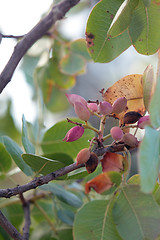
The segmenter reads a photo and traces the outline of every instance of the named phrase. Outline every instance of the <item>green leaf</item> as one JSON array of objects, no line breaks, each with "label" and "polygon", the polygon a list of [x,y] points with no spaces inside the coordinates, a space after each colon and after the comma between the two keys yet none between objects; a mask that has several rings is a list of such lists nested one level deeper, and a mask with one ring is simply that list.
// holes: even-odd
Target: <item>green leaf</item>
[{"label": "green leaf", "polygon": [[3,139],[4,144],[7,150],[16,164],[27,176],[31,176],[33,173],[32,169],[25,163],[21,155],[23,154],[23,151],[21,149],[13,140],[6,136],[4,136]]},{"label": "green leaf", "polygon": [[73,240],[72,231],[72,229],[68,228],[64,229],[58,231],[59,240]]},{"label": "green leaf", "polygon": [[62,201],[76,208],[77,208],[81,207],[82,203],[82,202],[79,197],[78,197],[74,194],[66,190],[61,186],[57,184],[53,183],[47,183],[49,184],[40,187],[41,190],[42,188],[42,190],[51,192],[52,194]]},{"label": "green leaf", "polygon": [[59,209],[57,212],[58,218],[64,223],[71,226],[73,225],[74,218],[74,214],[73,211],[66,209]]},{"label": "green leaf", "polygon": [[56,160],[48,159],[44,157],[31,154],[22,154],[22,157],[25,162],[37,172],[45,175],[49,173],[53,172],[59,169],[64,167],[65,165],[62,163]]},{"label": "green leaf", "polygon": [[33,144],[29,141],[27,129],[27,125],[24,115],[22,117],[22,141],[24,148],[26,152],[26,153],[30,153],[34,154],[35,153],[35,149]]},{"label": "green leaf", "polygon": [[121,238],[116,229],[116,227],[113,221],[112,214],[112,204],[109,204],[109,201],[103,200],[95,200],[84,205],[78,212],[75,217],[75,219],[73,229],[74,239],[77,240],[103,240],[121,240]]},{"label": "green leaf", "polygon": [[137,174],[133,175],[133,176],[129,178],[127,183],[129,184],[136,185],[140,185],[140,175],[138,174]]},{"label": "green leaf", "polygon": [[77,169],[69,173],[67,177],[67,180],[74,180],[81,179],[89,175],[85,168],[79,168],[81,169]]},{"label": "green leaf", "polygon": [[81,74],[85,72],[86,63],[84,58],[81,56],[77,54],[75,54],[71,52],[67,55],[66,55],[61,59],[60,64],[60,69],[62,73],[70,75],[74,75]]},{"label": "green leaf", "polygon": [[153,67],[152,65],[148,65],[143,74],[142,78],[143,92],[143,96],[144,104],[146,111],[149,111],[149,108],[151,99],[152,91],[154,80],[154,74]]},{"label": "green leaf", "polygon": [[116,58],[118,56],[124,51],[131,45],[131,41],[127,30],[125,31],[120,35],[115,38],[107,37],[107,33],[114,17],[119,8],[123,2],[123,0],[116,0],[112,1],[108,0],[102,0],[94,7],[90,15],[87,23],[86,34],[86,38],[88,45],[88,49],[91,55],[91,56],[95,62],[109,62]]},{"label": "green leaf", "polygon": [[0,175],[4,173],[9,172],[7,171],[11,168],[12,164],[12,160],[9,154],[6,150],[3,144],[1,142],[0,144]]},{"label": "green leaf", "polygon": [[133,45],[138,52],[142,54],[149,55],[153,54],[157,51],[160,46],[160,40],[159,42],[160,36],[160,30],[159,32],[160,26],[160,15],[159,13],[160,9],[160,5],[153,0],[151,0],[151,4],[146,4],[146,0],[145,2],[145,6],[143,0],[139,0],[139,2],[138,7],[134,10],[131,23],[129,27],[129,32],[132,42]]},{"label": "green leaf", "polygon": [[86,43],[85,39],[78,39],[76,40],[71,42],[70,47],[72,52],[73,52],[85,58],[85,60],[90,61],[91,59],[91,58],[88,52]]},{"label": "green leaf", "polygon": [[147,193],[152,192],[155,186],[157,177],[158,177],[158,173],[160,164],[159,155],[159,146],[160,132],[154,129],[149,126],[146,126],[145,129],[145,135],[142,141],[140,148],[139,156],[140,166],[140,171],[141,185],[142,191]]},{"label": "green leaf", "polygon": [[[67,142],[63,141],[63,139],[68,131],[75,125],[72,124],[67,122],[67,120],[63,120],[65,121],[58,122],[45,133],[44,136],[43,140],[41,144],[44,154],[59,152],[68,154],[69,155],[73,158],[76,157],[76,156],[80,150],[89,146],[88,140],[93,138],[94,137],[94,133],[90,130],[89,129],[85,129],[85,131],[82,137],[76,141],[72,142]],[[83,122],[78,119],[72,119],[73,121],[77,121],[81,123]]]},{"label": "green leaf", "polygon": [[65,165],[63,166],[67,166],[74,163],[73,158],[70,156],[64,153],[50,153],[52,154],[47,154],[43,155],[43,157],[54,160],[57,160],[63,164]]},{"label": "green leaf", "polygon": [[151,194],[145,194],[141,192],[139,187],[135,185],[129,185],[124,187],[118,197],[115,201],[113,208],[113,217],[118,231],[123,239],[124,240],[134,240],[155,239],[160,233],[160,208],[156,202]]},{"label": "green leaf", "polygon": [[63,111],[67,109],[69,105],[67,101],[63,91],[61,90],[68,89],[74,86],[76,82],[75,76],[72,76],[66,75],[60,72],[59,67],[59,66],[56,60],[54,62],[53,58],[49,60],[48,64],[44,67],[37,68],[35,72],[35,79],[39,82],[41,90],[42,90],[43,98],[45,104],[48,109],[53,112],[58,112]]},{"label": "green leaf", "polygon": [[[48,201],[47,200],[46,198],[45,201],[40,200],[39,202],[38,200],[38,205],[42,208],[51,220],[54,220],[54,216],[52,215],[54,215],[53,204]],[[31,215],[37,223],[39,223],[45,220],[46,220],[44,216],[40,211],[34,204],[31,212]]]},{"label": "green leaf", "polygon": [[120,185],[122,180],[122,176],[121,173],[113,171],[109,171],[111,172],[108,172],[108,174],[112,183],[113,183],[117,186],[119,186]]},{"label": "green leaf", "polygon": [[115,37],[119,35],[123,32],[128,28],[132,18],[132,14],[135,8],[137,7],[139,0],[126,0],[128,1],[124,1],[119,9],[116,14],[110,27],[108,32],[108,36],[111,35],[113,37]]},{"label": "green leaf", "polygon": [[[38,68],[36,72],[36,76],[38,80],[42,87],[43,88],[45,88],[46,92],[46,98],[49,98],[53,88],[56,87],[62,89],[67,89],[73,87],[75,84],[75,77],[66,75],[61,73],[59,70],[59,67],[57,61],[52,58],[51,58],[48,63],[45,67]],[[47,93],[48,91],[48,95]]]},{"label": "green leaf", "polygon": [[150,5],[151,1],[152,0],[143,0],[145,6],[148,7]]},{"label": "green leaf", "polygon": [[156,106],[158,106],[160,102],[160,69],[158,69],[158,73],[156,86],[154,94],[151,100],[149,109],[150,113],[150,117],[152,125],[156,128],[159,128],[160,126],[160,108]]}]

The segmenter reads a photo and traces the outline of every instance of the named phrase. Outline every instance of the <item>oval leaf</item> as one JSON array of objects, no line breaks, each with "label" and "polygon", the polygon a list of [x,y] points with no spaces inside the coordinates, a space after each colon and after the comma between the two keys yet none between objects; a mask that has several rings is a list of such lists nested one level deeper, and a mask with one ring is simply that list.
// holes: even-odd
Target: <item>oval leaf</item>
[{"label": "oval leaf", "polygon": [[122,240],[116,229],[116,227],[113,221],[112,216],[112,205],[109,204],[109,201],[103,200],[97,200],[90,202],[83,206],[76,215],[75,218],[73,229],[74,239],[77,240],[98,240],[102,239],[109,240],[113,239],[114,240]]},{"label": "oval leaf", "polygon": [[11,156],[14,161],[17,165],[27,176],[31,176],[33,173],[32,169],[26,164],[21,155],[23,154],[23,151],[21,149],[13,140],[6,136],[4,136],[3,139],[4,144],[7,150]]},{"label": "oval leaf", "polygon": [[102,0],[94,7],[90,15],[87,24],[86,33],[86,37],[89,53],[90,51],[91,56],[95,62],[109,62],[111,61],[118,56],[124,51],[131,45],[131,43],[127,29],[126,31],[125,31],[120,35],[115,38],[107,37],[107,33],[114,17],[119,8],[123,2],[123,0],[118,0],[110,1]]},{"label": "oval leaf", "polygon": [[135,185],[130,185],[123,188],[120,194],[116,200],[113,207],[113,217],[118,231],[123,239],[124,240],[129,240],[127,239],[134,240],[155,239],[160,233],[160,208],[156,202],[151,194],[145,194],[141,192],[139,187]]},{"label": "oval leaf", "polygon": [[63,57],[60,62],[60,69],[62,73],[70,75],[80,74],[85,72],[85,64],[86,66],[85,59],[83,57],[77,54],[75,54],[71,52],[71,53]]},{"label": "oval leaf", "polygon": [[152,192],[155,186],[158,175],[160,165],[159,152],[160,136],[160,132],[154,129],[149,126],[146,126],[145,129],[145,135],[140,147],[139,157],[140,165],[140,169],[141,185],[142,191],[146,192],[147,193]]},{"label": "oval leaf", "polygon": [[45,175],[49,173],[53,172],[59,169],[64,167],[66,165],[56,160],[49,159],[44,157],[31,154],[22,154],[22,157],[25,162],[37,172]]},{"label": "oval leaf", "polygon": [[12,160],[9,154],[6,150],[3,144],[1,142],[0,144],[0,175],[7,172],[11,167],[12,165]]},{"label": "oval leaf", "polygon": [[146,0],[145,2],[141,0],[140,0],[138,6],[133,13],[131,23],[129,27],[129,32],[132,42],[133,45],[138,52],[142,54],[149,55],[153,54],[159,49],[160,45],[160,30],[159,32],[160,26],[160,13],[159,15],[160,8],[160,4],[155,1],[156,0],[151,0],[149,4],[148,5]]},{"label": "oval leaf", "polygon": [[27,129],[27,125],[24,115],[22,117],[22,141],[24,148],[26,152],[26,153],[30,153],[34,154],[35,153],[35,149],[33,144],[29,141]]},{"label": "oval leaf", "polygon": [[84,59],[88,61],[92,59],[91,58],[88,52],[86,43],[85,39],[78,39],[76,40],[71,42],[70,47],[72,52],[73,52],[83,57],[84,57]]},{"label": "oval leaf", "polygon": [[72,206],[77,208],[81,207],[82,203],[82,202],[79,197],[72,193],[68,191],[67,191],[61,186],[57,184],[53,183],[47,183],[49,184],[40,187],[41,189],[45,191],[49,191],[59,199],[64,202]]},{"label": "oval leaf", "polygon": [[116,115],[119,119],[122,119],[125,113],[131,111],[139,112],[142,115],[144,115],[145,109],[143,99],[143,94],[142,79],[142,75],[140,74],[134,74],[123,77],[119,80],[109,88],[107,90],[104,95],[104,100],[110,102],[112,105],[117,98],[121,97],[125,97],[127,100],[127,104],[128,110]]},{"label": "oval leaf", "polygon": [[152,65],[148,65],[143,74],[142,78],[143,84],[142,82],[143,86],[143,95],[144,103],[146,111],[149,111],[149,107],[152,95],[153,95],[154,81],[154,73]]},{"label": "oval leaf", "polygon": [[[94,137],[94,133],[91,131],[87,129],[86,128],[82,137],[76,141],[72,142],[67,142],[63,141],[63,139],[68,131],[74,126],[72,124],[67,122],[67,120],[65,120],[58,123],[57,123],[47,131],[44,135],[44,136],[43,140],[41,144],[44,154],[51,153],[59,152],[68,154],[69,155],[74,158],[82,148],[85,148],[89,146],[88,140],[93,138]],[[83,122],[78,119],[73,119],[73,121],[74,121]]]},{"label": "oval leaf", "polygon": [[112,35],[110,36],[115,37],[119,35],[123,32],[128,28],[132,18],[132,14],[135,8],[137,7],[139,0],[126,0],[128,1],[124,1],[122,5],[120,7],[116,14],[110,27],[108,33],[108,35]]}]

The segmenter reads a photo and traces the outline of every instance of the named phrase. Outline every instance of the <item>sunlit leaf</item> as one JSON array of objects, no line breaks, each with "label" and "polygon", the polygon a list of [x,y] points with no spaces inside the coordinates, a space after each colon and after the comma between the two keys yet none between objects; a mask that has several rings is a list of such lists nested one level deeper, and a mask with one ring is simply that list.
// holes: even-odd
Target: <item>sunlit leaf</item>
[{"label": "sunlit leaf", "polygon": [[160,4],[154,0],[151,0],[150,3],[148,1],[140,0],[138,5],[136,9],[134,11],[132,15],[132,19],[131,23],[129,27],[129,32],[132,42],[133,45],[138,52],[142,54],[149,55],[153,54],[157,51],[160,46],[160,40],[159,42],[160,36],[160,30],[159,32],[160,26],[160,13],[159,15],[160,8]]},{"label": "sunlit leaf", "polygon": [[6,150],[3,144],[1,142],[0,144],[0,174],[5,173],[11,168],[12,164],[12,160],[9,154]]},{"label": "sunlit leaf", "polygon": [[103,200],[96,200],[88,203],[83,206],[78,212],[75,217],[75,219],[73,229],[74,239],[77,240],[98,240],[102,239],[107,240],[122,240],[116,229],[116,227],[113,221],[112,214],[112,204],[109,204],[109,201]]},{"label": "sunlit leaf", "polygon": [[132,14],[135,8],[137,7],[139,0],[127,0],[123,2],[123,3],[117,12],[109,29],[108,34],[109,35],[113,36],[111,37],[117,37],[115,36],[119,35],[127,29],[130,23],[132,18]]},{"label": "sunlit leaf", "polygon": [[53,183],[47,183],[49,184],[40,187],[40,189],[45,190],[43,191],[48,191],[52,193],[54,195],[60,200],[68,204],[69,205],[70,205],[77,208],[81,207],[82,203],[81,199],[77,196],[71,192],[70,192],[66,190],[61,186],[57,184]]},{"label": "sunlit leaf", "polygon": [[85,72],[85,68],[86,64],[85,59],[81,56],[77,54],[71,52],[67,55],[66,55],[61,59],[60,64],[60,69],[62,73],[69,75],[75,75],[79,74],[78,75]]},{"label": "sunlit leaf", "polygon": [[[156,85],[155,90],[153,96],[151,100],[149,109],[150,113],[151,124],[156,128],[159,128],[160,126],[160,108],[156,106],[158,106],[160,102],[160,69],[158,69],[158,72]],[[160,56],[158,57],[160,58]],[[160,59],[158,60],[160,61]],[[160,65],[159,66],[160,68]]]},{"label": "sunlit leaf", "polygon": [[[44,135],[44,137],[42,143],[41,143],[44,154],[59,152],[60,153],[65,153],[69,155],[74,158],[78,153],[80,150],[89,146],[88,140],[93,138],[94,137],[94,133],[91,131],[87,129],[85,129],[83,136],[79,139],[73,142],[67,142],[63,141],[63,139],[68,131],[68,130],[72,128],[73,126],[72,124],[67,122],[67,119],[56,124],[48,130],[47,131]],[[76,121],[81,122],[83,122],[78,119],[74,119]]]},{"label": "sunlit leaf", "polygon": [[22,117],[22,141],[24,148],[26,152],[26,153],[30,153],[34,154],[35,153],[35,149],[32,143],[29,141],[27,129],[27,125],[24,115]]},{"label": "sunlit leaf", "polygon": [[7,150],[11,156],[14,161],[17,165],[27,176],[31,176],[33,173],[32,169],[26,164],[21,155],[23,154],[23,152],[19,146],[10,138],[6,136],[4,136],[3,139],[4,144]]},{"label": "sunlit leaf", "polygon": [[135,185],[128,185],[121,190],[121,192],[117,198],[114,203],[113,210],[113,216],[116,227],[123,240],[129,240],[127,239],[134,240],[155,239],[160,233],[160,208],[156,202],[151,194],[145,194],[141,192],[139,187]]},{"label": "sunlit leaf", "polygon": [[143,98],[146,111],[149,111],[149,107],[152,95],[153,95],[154,79],[154,73],[152,65],[148,65],[143,74],[142,79],[143,83],[142,81],[143,89]]},{"label": "sunlit leaf", "polygon": [[144,114],[145,110],[143,99],[142,77],[142,75],[140,74],[132,74],[134,75],[129,75],[124,77],[119,80],[114,84],[110,87],[108,88],[104,94],[104,100],[110,102],[112,105],[117,98],[121,97],[125,97],[127,100],[127,105],[128,109],[119,114],[115,115],[120,119],[122,119],[125,113],[131,111],[139,112],[142,116]]},{"label": "sunlit leaf", "polygon": [[139,157],[140,165],[140,169],[141,185],[142,191],[147,192],[145,193],[152,192],[155,186],[157,177],[158,177],[158,173],[160,165],[159,153],[160,133],[160,132],[154,129],[149,126],[146,126],[145,129],[145,135],[140,147]]},{"label": "sunlit leaf", "polygon": [[107,62],[111,61],[118,56],[124,51],[131,45],[131,41],[127,30],[122,33],[122,34],[115,38],[107,37],[107,33],[114,17],[119,8],[123,2],[123,0],[116,0],[112,1],[106,0],[102,0],[94,7],[90,15],[87,24],[86,33],[86,37],[89,53],[90,51],[91,56],[95,62]]}]

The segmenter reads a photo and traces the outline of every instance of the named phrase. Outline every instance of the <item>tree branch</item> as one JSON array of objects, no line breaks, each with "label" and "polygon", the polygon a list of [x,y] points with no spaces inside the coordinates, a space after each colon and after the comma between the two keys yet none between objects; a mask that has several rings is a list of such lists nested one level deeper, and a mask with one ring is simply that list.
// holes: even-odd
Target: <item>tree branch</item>
[{"label": "tree branch", "polygon": [[53,7],[47,16],[46,16],[29,32],[25,35],[21,41],[17,43],[15,47],[11,57],[0,75],[0,94],[6,86],[11,80],[13,74],[18,64],[29,48],[39,39],[46,34],[47,31],[54,25],[56,21],[62,19],[68,11],[80,1],[81,0],[64,0]]},{"label": "tree branch", "polygon": [[[55,180],[59,177],[64,175],[75,170],[85,166],[86,165],[82,164],[76,165],[76,163],[74,163],[70,165],[60,169],[45,176],[41,176],[34,179],[30,182],[26,184],[12,188],[4,189],[0,189],[0,197],[2,197],[9,198],[18,194],[21,194],[32,189],[34,189],[38,187],[39,186],[46,184],[51,181],[54,180]],[[109,146],[106,148],[98,148],[93,151],[98,155],[96,156],[102,156],[104,153],[109,152],[117,152],[124,151],[124,144],[116,144],[118,145],[112,144],[114,145]]]},{"label": "tree branch", "polygon": [[57,178],[66,174],[76,169],[80,168],[84,166],[83,164],[77,166],[76,163],[74,163],[70,165],[56,171],[46,175],[47,176],[41,176],[34,179],[30,182],[26,184],[20,186],[14,187],[16,188],[1,189],[0,192],[0,197],[2,197],[9,198],[18,194],[20,194],[30,190],[33,189],[37,188],[39,186],[46,184],[51,181],[57,179]]},{"label": "tree branch", "polygon": [[18,240],[22,240],[22,236],[20,234],[16,229],[6,218],[0,210],[0,224],[2,227],[13,239]]}]

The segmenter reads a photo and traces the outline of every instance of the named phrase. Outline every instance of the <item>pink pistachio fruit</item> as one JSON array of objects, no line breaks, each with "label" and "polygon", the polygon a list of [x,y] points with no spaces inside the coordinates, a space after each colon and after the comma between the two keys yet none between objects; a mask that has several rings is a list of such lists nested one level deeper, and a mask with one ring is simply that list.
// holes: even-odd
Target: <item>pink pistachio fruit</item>
[{"label": "pink pistachio fruit", "polygon": [[121,113],[122,112],[126,109],[127,103],[127,99],[125,97],[121,97],[117,99],[116,99],[112,105],[113,109],[113,112],[117,114]]},{"label": "pink pistachio fruit", "polygon": [[122,140],[121,139],[123,136],[123,132],[121,128],[117,126],[113,127],[112,127],[110,131],[112,138],[116,141]]},{"label": "pink pistachio fruit", "polygon": [[138,127],[142,129],[144,129],[145,125],[149,125],[150,123],[150,116],[149,115],[141,117],[138,121]]},{"label": "pink pistachio fruit", "polygon": [[74,103],[76,102],[80,102],[86,106],[87,106],[87,102],[82,96],[75,94],[65,94],[69,103],[72,105],[76,104]]},{"label": "pink pistachio fruit", "polygon": [[72,142],[77,140],[82,136],[84,132],[84,128],[80,126],[76,126],[72,128],[67,132],[67,133],[64,139],[62,140],[68,142]]},{"label": "pink pistachio fruit", "polygon": [[112,106],[109,102],[105,101],[104,101],[100,102],[100,103],[98,107],[99,113],[105,115],[110,115],[108,114],[112,113],[113,109],[112,110]]},{"label": "pink pistachio fruit", "polygon": [[91,115],[93,111],[94,114],[94,112],[98,112],[98,107],[96,103],[88,103],[87,106],[91,111]]},{"label": "pink pistachio fruit", "polygon": [[90,117],[90,113],[88,109],[83,103],[79,102],[75,102],[74,107],[75,112],[80,119],[84,121],[88,121],[88,120]]}]

